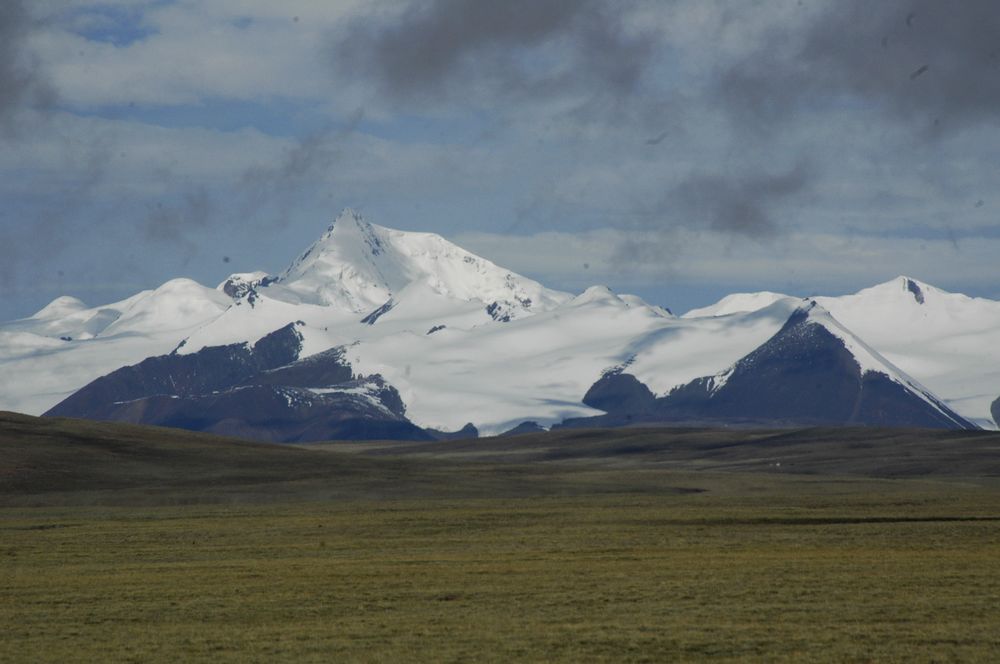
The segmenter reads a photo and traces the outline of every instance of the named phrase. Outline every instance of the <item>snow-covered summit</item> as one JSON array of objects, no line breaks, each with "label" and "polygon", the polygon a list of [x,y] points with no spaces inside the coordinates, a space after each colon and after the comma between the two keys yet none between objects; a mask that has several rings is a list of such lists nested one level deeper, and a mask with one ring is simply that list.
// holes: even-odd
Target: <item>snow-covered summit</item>
[{"label": "snow-covered summit", "polygon": [[420,282],[438,294],[464,301],[478,300],[486,305],[497,304],[497,310],[510,319],[529,313],[548,310],[568,300],[568,294],[545,288],[537,282],[504,269],[485,259],[464,250],[436,234],[394,230],[367,222],[357,212],[348,209],[342,212],[322,236],[278,276],[276,283],[299,298],[304,303],[333,306],[361,314],[369,313],[386,304],[410,284]]},{"label": "snow-covered summit", "polygon": [[77,312],[85,310],[88,308],[86,304],[77,298],[69,296],[59,296],[43,308],[34,314],[30,319],[37,320],[46,320],[64,317]]},{"label": "snow-covered summit", "polygon": [[747,293],[738,293],[727,295],[717,302],[706,307],[693,309],[683,314],[683,318],[695,318],[730,315],[736,313],[744,313],[757,311],[765,308],[789,296],[779,293],[766,291]]},{"label": "snow-covered summit", "polygon": [[[838,300],[853,305],[863,305],[871,307],[883,307],[887,306],[900,307],[914,307],[922,305],[933,305],[954,295],[917,279],[903,275],[861,290],[855,293],[838,297],[826,297],[817,299],[824,301]],[[965,300],[972,299],[962,294],[961,298]]]},{"label": "snow-covered summit", "polygon": [[824,307],[815,300],[806,299],[807,303],[796,312],[803,318],[803,323],[807,325],[816,325],[825,329],[840,340],[857,363],[862,374],[872,371],[888,375],[892,380],[911,386],[915,386],[926,392],[917,382],[861,339],[839,321]]}]

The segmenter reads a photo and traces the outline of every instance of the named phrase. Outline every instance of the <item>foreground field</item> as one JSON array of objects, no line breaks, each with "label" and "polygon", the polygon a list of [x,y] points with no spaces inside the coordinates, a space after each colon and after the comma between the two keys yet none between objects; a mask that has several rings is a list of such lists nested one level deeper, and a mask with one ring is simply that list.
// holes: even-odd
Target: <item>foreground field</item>
[{"label": "foreground field", "polygon": [[223,508],[94,509],[84,508],[7,511],[2,514],[2,660],[7,661],[510,661],[661,661],[708,658],[723,660],[995,661],[1000,650],[1000,524],[995,519],[996,495],[972,491],[958,497],[892,493],[858,499],[798,495],[794,506],[774,495],[754,500],[715,500],[704,496],[549,498],[539,500],[399,502]]},{"label": "foreground field", "polygon": [[[1000,491],[991,477],[897,479],[827,474],[700,470],[640,461],[593,462],[593,453],[558,463],[447,462],[426,458],[428,450],[383,459],[384,446],[371,445],[346,456],[325,450],[259,449],[228,441],[149,431],[13,419],[0,453],[0,588],[0,662],[148,661],[499,661],[996,661],[1000,655]],[[745,463],[775,469],[756,453]],[[828,441],[822,464],[834,455]]]}]

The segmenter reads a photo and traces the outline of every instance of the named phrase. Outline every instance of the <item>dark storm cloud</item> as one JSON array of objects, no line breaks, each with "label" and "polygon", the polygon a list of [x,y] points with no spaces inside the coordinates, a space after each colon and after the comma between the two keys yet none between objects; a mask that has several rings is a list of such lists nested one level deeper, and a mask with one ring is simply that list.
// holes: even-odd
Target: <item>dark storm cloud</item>
[{"label": "dark storm cloud", "polygon": [[[503,2],[484,2],[480,0],[434,0],[412,3],[393,20],[373,14],[356,21],[336,44],[335,57],[339,68],[350,76],[368,76],[390,99],[427,102],[457,91],[467,94],[484,88],[498,96],[541,97],[570,90],[590,96],[623,95],[633,91],[639,82],[650,57],[653,42],[649,35],[628,34],[618,16],[629,9],[630,3],[609,3],[596,0],[507,0]],[[547,48],[559,50],[559,57],[543,50]]]},{"label": "dark storm cloud", "polygon": [[692,173],[670,188],[662,198],[651,206],[639,205],[616,224],[629,230],[614,248],[612,264],[619,273],[625,275],[640,266],[653,266],[664,275],[671,275],[675,268],[671,259],[685,252],[685,235],[678,230],[710,231],[726,235],[735,243],[747,240],[769,241],[780,235],[788,225],[782,216],[783,208],[809,195],[817,177],[816,169],[808,162],[798,162],[786,170],[772,173],[742,170],[723,173],[701,172]]},{"label": "dark storm cloud", "polygon": [[19,109],[26,107],[47,107],[52,101],[52,93],[36,60],[25,48],[25,42],[28,34],[35,26],[34,22],[27,12],[24,3],[20,0],[4,0],[0,5],[0,123],[8,124]]},{"label": "dark storm cloud", "polygon": [[777,27],[747,58],[726,71],[720,82],[722,94],[735,116],[771,127],[810,107],[828,108],[835,104],[847,107],[860,101],[888,113],[891,118],[915,123],[933,134],[951,131],[971,124],[1000,121],[1000,4],[994,0],[963,0],[957,3],[940,0],[839,0],[831,3],[800,33]]},{"label": "dark storm cloud", "polygon": [[668,201],[679,208],[679,213],[689,223],[716,231],[754,237],[765,237],[776,233],[780,228],[773,215],[774,208],[789,199],[805,191],[812,181],[811,171],[801,164],[779,174],[746,173],[739,175],[696,174],[689,177],[672,190]]}]

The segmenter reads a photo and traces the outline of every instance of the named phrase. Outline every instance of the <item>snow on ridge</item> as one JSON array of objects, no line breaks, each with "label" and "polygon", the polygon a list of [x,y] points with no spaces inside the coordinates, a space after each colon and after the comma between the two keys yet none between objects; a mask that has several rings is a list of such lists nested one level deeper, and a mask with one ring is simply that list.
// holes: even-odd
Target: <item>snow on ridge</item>
[{"label": "snow on ridge", "polygon": [[40,310],[31,316],[30,319],[39,320],[43,320],[55,318],[60,318],[70,314],[88,309],[88,307],[84,302],[77,298],[65,295],[56,298]]},{"label": "snow on ridge", "polygon": [[666,318],[675,318],[674,314],[667,308],[657,305],[650,304],[638,295],[628,294],[618,294],[618,298],[624,302],[630,307],[647,308],[651,310],[659,316]]},{"label": "snow on ridge", "polygon": [[596,303],[624,307],[629,306],[626,302],[607,286],[603,285],[595,285],[589,287],[584,291],[568,302],[569,306],[579,306]]},{"label": "snow on ridge", "polygon": [[809,314],[806,323],[821,326],[840,340],[858,364],[862,375],[870,372],[886,375],[890,380],[907,388],[939,412],[951,419],[950,415],[944,410],[943,405],[931,391],[894,364],[836,320],[833,315],[814,300],[805,310]]},{"label": "snow on ridge", "polygon": [[[902,276],[850,295],[835,297],[815,297],[817,301],[848,329],[909,375],[917,377],[952,409],[966,419],[991,428],[997,427],[990,416],[990,405],[1000,392],[1000,302],[946,291],[907,276]],[[913,282],[924,300],[920,303],[906,282]]]},{"label": "snow on ridge", "polygon": [[304,388],[310,393],[322,396],[323,395],[340,394],[357,397],[386,415],[392,416],[396,415],[383,402],[380,396],[381,391],[384,390],[384,385],[377,381],[369,380],[364,380],[348,387]]},{"label": "snow on ridge", "polygon": [[145,296],[134,299],[121,313],[117,319],[101,332],[102,337],[122,333],[145,333],[155,331],[189,329],[193,326],[201,325],[221,315],[232,303],[229,297],[214,289],[206,287],[191,279],[177,278],[166,282],[155,290],[146,292]]},{"label": "snow on ridge", "polygon": [[784,294],[767,291],[746,293],[738,293],[727,295],[715,303],[706,307],[693,309],[680,316],[684,318],[694,318],[731,315],[731,314],[753,312],[769,306],[780,300],[791,297]]},{"label": "snow on ridge", "polygon": [[[801,300],[770,292],[735,294],[678,318],[633,296],[618,294],[598,285],[576,296],[556,291],[468,252],[436,234],[399,231],[368,223],[357,213],[346,209],[313,245],[276,278],[263,272],[235,273],[214,290],[187,279],[176,279],[117,303],[89,309],[75,298],[58,298],[32,318],[0,326],[0,370],[30,378],[30,385],[0,386],[0,407],[40,412],[99,375],[175,348],[181,339],[190,339],[181,354],[212,345],[253,341],[294,321],[303,321],[303,357],[361,340],[364,344],[351,350],[366,373],[380,372],[398,389],[415,424],[453,430],[472,420],[481,431],[498,431],[507,423],[533,419],[547,425],[566,417],[594,414],[579,401],[603,368],[634,358],[629,371],[658,394],[698,377],[714,375],[714,390],[725,384],[729,365],[772,336]],[[1000,303],[949,293],[904,276],[849,296],[817,299],[832,322],[826,325],[866,367],[876,367],[930,399],[933,395],[910,377],[916,375],[961,416],[979,422],[990,407],[986,395],[1000,380]],[[360,321],[392,298],[397,305],[367,326]]]}]

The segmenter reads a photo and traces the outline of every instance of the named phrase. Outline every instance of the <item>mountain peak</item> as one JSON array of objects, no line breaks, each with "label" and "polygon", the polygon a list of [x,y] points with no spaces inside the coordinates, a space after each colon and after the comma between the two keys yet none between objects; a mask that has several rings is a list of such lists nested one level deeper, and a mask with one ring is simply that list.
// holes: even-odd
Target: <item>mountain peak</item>
[{"label": "mountain peak", "polygon": [[357,313],[366,314],[383,305],[411,284],[419,283],[437,294],[465,301],[476,300],[503,308],[509,317],[549,308],[568,299],[569,295],[543,288],[541,284],[504,269],[455,245],[435,233],[400,231],[370,223],[357,212],[348,208],[339,215],[320,238],[291,264],[276,280],[306,303],[336,306]]},{"label": "mountain peak", "polygon": [[900,275],[895,278],[887,282],[874,286],[866,291],[884,291],[888,293],[897,293],[902,292],[912,297],[914,302],[921,304],[925,304],[925,294],[934,288],[928,284],[905,275]]},{"label": "mountain peak", "polygon": [[927,283],[905,275],[900,275],[890,280],[862,290],[854,295],[860,296],[865,295],[877,295],[892,298],[898,298],[900,294],[905,294],[904,300],[911,299],[918,304],[924,304],[928,292],[943,292]]},{"label": "mountain peak", "polygon": [[351,208],[345,208],[328,227],[326,233],[321,237],[319,242],[335,242],[339,240],[345,242],[355,242],[359,240],[367,246],[367,250],[377,255],[383,250],[377,229],[384,231],[390,230],[382,227],[378,227],[365,220],[360,213]]},{"label": "mountain peak", "polygon": [[372,225],[365,220],[360,212],[350,207],[345,207],[328,227],[328,232],[333,232],[338,226],[342,227],[346,225],[367,226]]},{"label": "mountain peak", "polygon": [[63,317],[75,312],[87,309],[87,305],[77,298],[70,296],[61,296],[56,298],[43,308],[34,314],[31,318],[36,319],[46,319]]},{"label": "mountain peak", "polygon": [[727,295],[715,303],[706,307],[693,309],[684,314],[682,318],[696,318],[722,316],[757,311],[773,304],[778,301],[790,296],[770,291],[759,291],[761,292],[737,293]]}]

